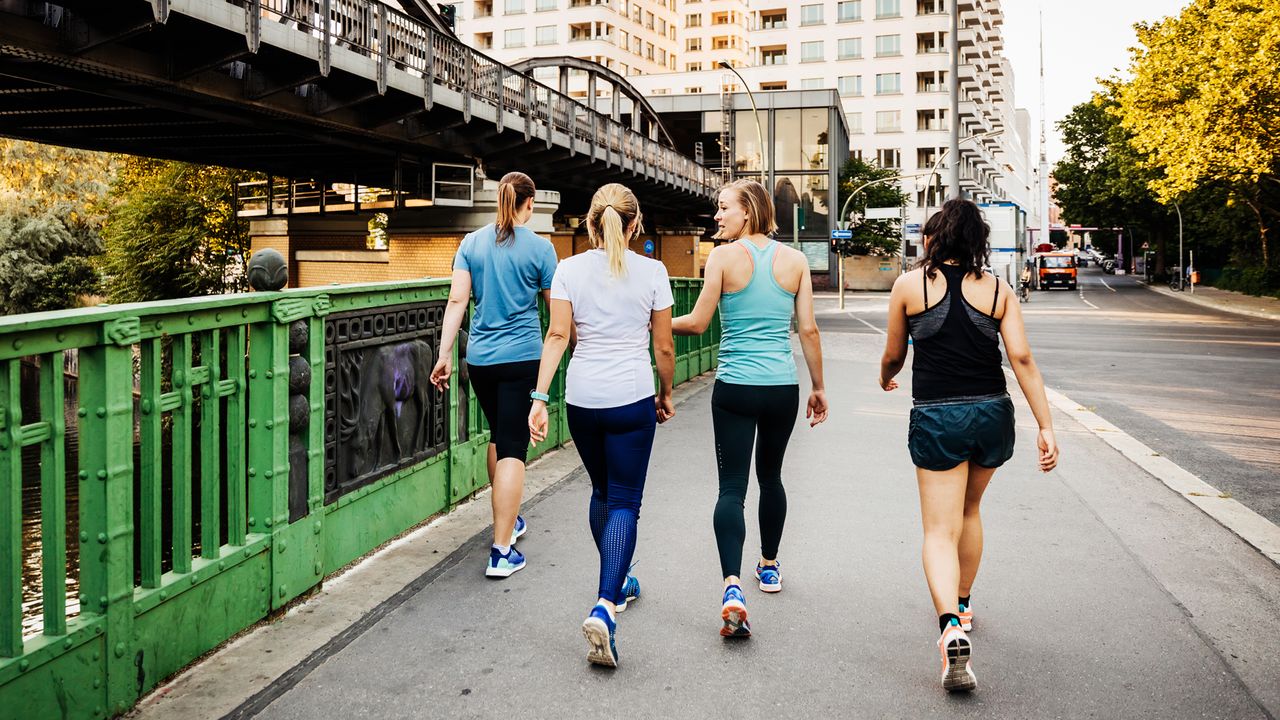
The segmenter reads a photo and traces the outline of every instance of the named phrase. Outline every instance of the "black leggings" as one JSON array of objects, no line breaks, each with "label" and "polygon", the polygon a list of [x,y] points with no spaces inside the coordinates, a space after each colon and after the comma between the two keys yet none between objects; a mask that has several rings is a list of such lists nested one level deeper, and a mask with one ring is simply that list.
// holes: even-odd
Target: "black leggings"
[{"label": "black leggings", "polygon": [[531,360],[487,365],[475,365],[468,363],[469,377],[472,389],[490,428],[492,442],[496,447],[496,459],[517,458],[525,462],[530,441],[528,418],[531,405],[530,392],[535,389],[540,360]]},{"label": "black leggings", "polygon": [[757,386],[730,384],[717,380],[713,389],[712,416],[719,474],[719,495],[714,514],[714,525],[723,577],[740,575],[743,545],[745,538],[744,508],[753,443],[756,456],[756,473],[760,488],[759,518],[762,556],[766,559],[776,559],[786,517],[786,495],[781,479],[781,469],[785,450],[797,416],[799,400],[799,385]]}]

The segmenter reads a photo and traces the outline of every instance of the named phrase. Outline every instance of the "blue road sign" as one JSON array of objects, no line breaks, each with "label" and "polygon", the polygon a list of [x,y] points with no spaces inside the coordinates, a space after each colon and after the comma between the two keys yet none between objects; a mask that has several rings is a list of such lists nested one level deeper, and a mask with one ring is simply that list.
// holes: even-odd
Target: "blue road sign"
[{"label": "blue road sign", "polygon": [[644,252],[651,255],[654,251],[655,246],[653,240],[646,240],[644,244]]},{"label": "blue road sign", "polygon": [[851,240],[853,235],[853,230],[841,230],[837,229],[831,231],[831,239],[836,240]]}]

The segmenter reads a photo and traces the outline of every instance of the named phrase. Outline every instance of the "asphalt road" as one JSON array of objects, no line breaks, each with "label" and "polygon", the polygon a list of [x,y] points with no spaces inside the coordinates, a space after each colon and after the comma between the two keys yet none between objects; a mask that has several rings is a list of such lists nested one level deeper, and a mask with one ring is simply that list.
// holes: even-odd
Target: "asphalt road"
[{"label": "asphalt road", "polygon": [[[1023,308],[1032,347],[1047,384],[1104,417],[1155,450],[1272,521],[1280,523],[1280,375],[1280,322],[1216,311],[1153,292],[1131,276],[1104,276],[1097,268],[1083,269],[1078,291],[1057,290],[1036,292]],[[880,333],[886,325],[885,295],[849,295],[846,314],[821,314],[820,325],[827,332]],[[834,302],[823,300],[822,309],[831,310]]]}]

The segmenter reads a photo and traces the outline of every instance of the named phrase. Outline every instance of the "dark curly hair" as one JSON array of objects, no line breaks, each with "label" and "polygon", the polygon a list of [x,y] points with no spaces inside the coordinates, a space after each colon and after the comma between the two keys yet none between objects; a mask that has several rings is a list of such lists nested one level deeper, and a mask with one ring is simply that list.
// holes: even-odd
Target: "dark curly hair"
[{"label": "dark curly hair", "polygon": [[917,267],[921,267],[930,279],[935,278],[938,267],[948,261],[955,261],[963,271],[981,277],[983,268],[989,265],[990,246],[989,241],[990,229],[977,205],[969,200],[953,199],[945,202],[940,211],[931,216],[925,224],[922,231],[928,239]]}]

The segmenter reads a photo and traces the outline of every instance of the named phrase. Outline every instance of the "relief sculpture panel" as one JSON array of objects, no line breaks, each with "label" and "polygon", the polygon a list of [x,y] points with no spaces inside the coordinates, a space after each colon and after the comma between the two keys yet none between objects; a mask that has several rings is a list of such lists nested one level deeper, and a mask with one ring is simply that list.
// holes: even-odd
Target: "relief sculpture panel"
[{"label": "relief sculpture panel", "polygon": [[326,355],[325,502],[331,502],[346,493],[446,450],[448,440],[446,394],[435,389],[428,380],[435,361],[445,304],[441,301],[332,315],[326,318]]}]

